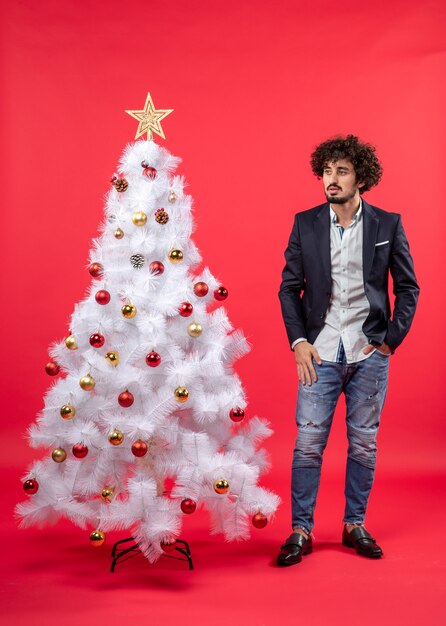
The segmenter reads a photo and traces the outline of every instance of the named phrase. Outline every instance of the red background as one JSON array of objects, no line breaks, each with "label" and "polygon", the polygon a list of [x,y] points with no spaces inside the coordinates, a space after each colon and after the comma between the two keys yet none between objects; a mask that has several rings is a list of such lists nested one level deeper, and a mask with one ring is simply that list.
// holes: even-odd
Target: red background
[{"label": "red background", "polygon": [[[37,452],[29,450],[22,436],[40,408],[49,380],[43,370],[50,342],[64,337],[74,304],[82,299],[90,278],[84,267],[103,212],[103,197],[122,150],[136,133],[136,122],[123,111],[142,108],[149,90],[157,107],[176,109],[162,124],[168,140],[161,143],[184,160],[179,171],[186,176],[195,206],[196,231],[194,238],[207,265],[231,292],[226,306],[234,326],[243,329],[253,349],[237,366],[250,399],[249,412],[269,418],[276,434],[267,442],[274,466],[264,483],[279,492],[284,500],[275,523],[247,544],[223,549],[222,541],[207,538],[207,517],[188,519],[187,530],[209,554],[203,554],[202,569],[211,568],[221,589],[230,584],[239,566],[270,590],[265,606],[249,600],[247,580],[228,588],[229,603],[202,599],[220,592],[204,582],[177,599],[182,606],[195,602],[203,619],[215,608],[222,622],[293,623],[280,592],[283,581],[307,580],[304,598],[313,598],[316,580],[328,598],[320,572],[337,576],[342,563],[338,548],[343,506],[342,485],[346,448],[342,406],[337,413],[325,459],[316,521],[328,550],[278,581],[274,568],[267,568],[289,530],[289,469],[295,430],[296,371],[283,327],[277,295],[285,248],[295,213],[324,201],[321,184],[311,173],[308,156],[317,143],[337,133],[353,133],[375,144],[385,170],[381,185],[364,196],[368,202],[402,214],[422,292],[412,332],[392,358],[389,391],[380,433],[377,477],[368,519],[379,537],[385,536],[391,554],[378,577],[383,595],[390,592],[386,580],[400,581],[393,595],[409,613],[401,623],[418,623],[423,613],[437,623],[439,564],[434,543],[425,556],[421,573],[418,561],[407,563],[407,553],[418,555],[420,537],[409,532],[440,524],[439,491],[445,473],[442,347],[445,296],[442,257],[444,246],[443,168],[445,137],[445,4],[439,1],[400,0],[368,2],[249,1],[85,2],[16,0],[2,5],[2,295],[2,462],[7,502],[3,531],[20,555],[9,583],[18,595],[7,594],[17,623],[28,618],[21,594],[43,567],[48,585],[55,571],[67,573],[66,554],[86,541],[82,533],[63,523],[50,532],[18,531],[10,516],[15,502],[23,498],[19,478]],[[87,547],[76,569],[60,585],[78,585],[84,574],[104,577],[95,590],[108,590],[108,617],[119,614],[112,598],[122,587],[110,588],[103,566]],[[341,604],[301,604],[308,623],[340,623],[348,617],[349,593]],[[353,578],[338,578],[335,588],[348,588],[370,575],[370,564],[348,554],[343,572],[359,567]],[[35,616],[50,615],[53,604],[43,602],[39,587],[28,602]],[[173,579],[157,577],[152,575],[138,590],[167,588]],[[366,618],[381,621],[388,615],[385,601]],[[120,580],[131,595],[137,579],[131,576]],[[80,583],[79,596],[87,606],[93,598]],[[430,580],[428,595],[421,598],[414,591]],[[167,619],[162,601],[151,609]],[[124,606],[138,601],[129,595]],[[408,570],[420,577],[406,579]],[[162,600],[171,608],[170,595]]]}]

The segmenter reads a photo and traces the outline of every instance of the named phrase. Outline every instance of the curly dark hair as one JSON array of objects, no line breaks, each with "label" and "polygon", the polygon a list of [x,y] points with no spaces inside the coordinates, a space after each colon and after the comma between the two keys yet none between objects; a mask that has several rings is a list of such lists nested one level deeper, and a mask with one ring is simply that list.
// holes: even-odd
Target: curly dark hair
[{"label": "curly dark hair", "polygon": [[360,189],[360,193],[370,190],[373,186],[377,185],[382,176],[382,166],[375,153],[376,149],[370,144],[361,142],[358,137],[350,134],[345,137],[339,136],[328,140],[318,145],[311,156],[311,167],[314,174],[319,177],[322,177],[324,168],[329,162],[336,162],[341,159],[348,159],[353,165],[356,175],[356,180],[365,183]]}]

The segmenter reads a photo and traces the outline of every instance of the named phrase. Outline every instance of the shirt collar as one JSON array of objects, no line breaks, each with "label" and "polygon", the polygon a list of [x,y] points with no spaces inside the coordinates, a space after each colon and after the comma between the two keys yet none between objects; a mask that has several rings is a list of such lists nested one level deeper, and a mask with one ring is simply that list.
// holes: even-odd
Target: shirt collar
[{"label": "shirt collar", "polygon": [[[361,216],[362,212],[362,199],[360,196],[360,200],[359,207],[352,220],[352,225],[358,222]],[[330,215],[331,221],[333,224],[337,224],[337,216],[333,209],[331,205],[330,206]]]}]

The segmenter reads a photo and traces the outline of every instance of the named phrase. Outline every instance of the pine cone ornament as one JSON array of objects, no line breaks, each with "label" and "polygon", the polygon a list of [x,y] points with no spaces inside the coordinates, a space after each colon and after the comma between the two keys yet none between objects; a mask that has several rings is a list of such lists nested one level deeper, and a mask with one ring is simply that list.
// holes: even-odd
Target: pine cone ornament
[{"label": "pine cone ornament", "polygon": [[115,188],[118,192],[123,192],[127,190],[128,186],[128,181],[124,178],[117,178],[113,183],[113,184]]},{"label": "pine cone ornament", "polygon": [[144,256],[141,254],[135,254],[130,257],[130,261],[133,267],[137,269],[138,269],[142,268],[145,262]]},{"label": "pine cone ornament", "polygon": [[155,220],[160,224],[165,224],[167,223],[169,219],[169,215],[168,214],[165,210],[161,208],[156,211],[155,216]]}]

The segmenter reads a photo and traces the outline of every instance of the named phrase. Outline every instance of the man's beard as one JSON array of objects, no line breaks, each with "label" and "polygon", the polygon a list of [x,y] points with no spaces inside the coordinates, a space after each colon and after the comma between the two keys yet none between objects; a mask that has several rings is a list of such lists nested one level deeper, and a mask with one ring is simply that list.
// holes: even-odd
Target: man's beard
[{"label": "man's beard", "polygon": [[333,204],[344,204],[346,203],[354,197],[356,193],[356,191],[352,192],[350,195],[342,196],[331,196],[327,190],[325,190],[325,193],[327,201]]}]

